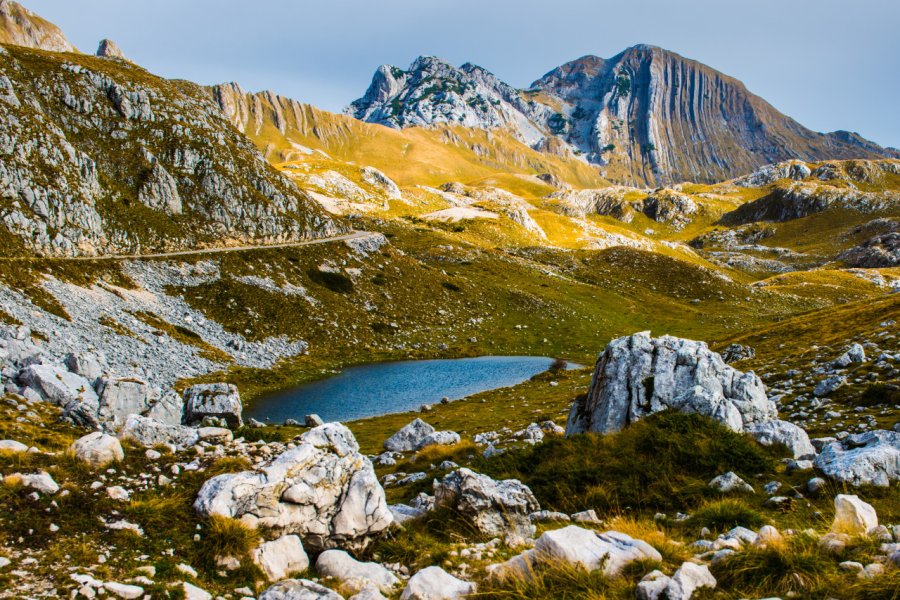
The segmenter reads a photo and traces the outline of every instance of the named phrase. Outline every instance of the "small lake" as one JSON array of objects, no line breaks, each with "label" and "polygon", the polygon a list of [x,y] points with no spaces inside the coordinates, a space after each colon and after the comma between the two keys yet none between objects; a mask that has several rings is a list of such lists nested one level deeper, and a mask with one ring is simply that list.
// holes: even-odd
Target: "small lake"
[{"label": "small lake", "polygon": [[[253,418],[274,423],[282,423],[287,419],[296,419],[302,423],[306,415],[316,413],[325,421],[347,421],[384,414],[417,410],[423,404],[437,404],[445,397],[455,400],[484,391],[516,385],[549,368],[553,362],[552,358],[527,356],[485,356],[476,358],[419,360],[378,363],[351,367],[330,378],[301,385],[295,388],[259,398],[252,406],[244,411],[244,419]],[[569,368],[579,367],[570,363]]]}]

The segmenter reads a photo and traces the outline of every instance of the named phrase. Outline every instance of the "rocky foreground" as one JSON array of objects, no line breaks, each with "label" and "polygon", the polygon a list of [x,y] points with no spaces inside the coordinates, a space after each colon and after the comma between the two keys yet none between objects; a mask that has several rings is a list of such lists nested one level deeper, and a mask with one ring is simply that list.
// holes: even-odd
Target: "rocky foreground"
[{"label": "rocky foreground", "polygon": [[[0,441],[4,503],[18,507],[19,517],[4,510],[0,573],[12,594],[0,591],[0,597],[214,598],[257,598],[265,600],[402,598],[424,600],[463,598],[479,593],[545,597],[539,588],[565,569],[641,599],[690,599],[698,589],[728,594],[737,589],[732,567],[754,557],[810,552],[863,586],[893,585],[900,562],[900,526],[883,524],[867,496],[896,516],[896,490],[900,476],[900,431],[882,430],[813,439],[798,425],[778,418],[777,408],[759,377],[731,366],[701,342],[639,333],[613,341],[599,357],[588,395],[574,401],[566,429],[549,420],[518,432],[489,432],[469,441],[417,418],[385,441],[383,454],[366,457],[349,428],[307,416],[307,429],[282,441],[250,441],[277,432],[254,422],[244,427],[238,390],[226,384],[195,385],[180,395],[129,377],[113,377],[90,355],[72,355],[55,365],[31,342],[7,336],[2,349],[7,404],[19,410],[18,422],[46,430],[57,417],[83,429],[81,437],[58,451],[41,449],[52,437]],[[543,451],[630,432],[664,414],[693,414],[721,437],[748,448],[744,461],[770,461],[766,452],[782,457],[789,488],[776,479],[765,484],[764,508],[787,515],[799,504],[833,495],[833,508],[804,525],[778,527],[754,515],[709,518],[710,505],[727,511],[758,492],[741,462],[709,479],[704,493],[720,500],[671,517],[659,512],[646,525],[597,512],[590,501],[572,497],[568,513],[543,504],[544,484],[533,491],[526,481],[484,474],[524,451]],[[78,532],[104,532],[90,543],[89,555],[48,578],[49,540]],[[866,360],[864,347],[855,344],[833,361],[836,371]],[[398,469],[420,464],[446,456],[423,471],[403,472]],[[184,508],[175,521],[166,522],[173,499]],[[750,349],[731,347],[725,356],[742,359]],[[30,528],[36,510],[46,529]],[[72,519],[72,511],[81,511],[91,524]],[[129,548],[155,548],[161,558]],[[803,582],[780,588],[786,591],[812,586]],[[820,381],[822,397],[835,376]],[[399,544],[408,544],[408,554],[396,553]]]}]

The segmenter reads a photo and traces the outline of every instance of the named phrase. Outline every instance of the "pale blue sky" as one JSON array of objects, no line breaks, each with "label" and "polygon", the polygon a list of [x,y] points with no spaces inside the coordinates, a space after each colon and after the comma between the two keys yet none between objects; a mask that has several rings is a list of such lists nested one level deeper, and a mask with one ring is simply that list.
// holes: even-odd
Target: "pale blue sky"
[{"label": "pale blue sky", "polygon": [[84,51],[94,51],[100,38],[115,39],[131,59],[158,74],[207,84],[234,80],[250,91],[268,89],[336,112],[364,92],[376,67],[384,62],[406,67],[418,54],[434,54],[458,65],[469,60],[490,70],[512,85],[523,87],[557,65],[588,53],[608,57],[635,43],[659,45],[705,63],[745,82],[749,89],[810,128],[820,131],[849,129],[884,145],[900,147],[900,2],[893,0],[558,0],[325,0],[321,1],[171,0],[25,0],[21,3],[61,26],[72,42]]}]

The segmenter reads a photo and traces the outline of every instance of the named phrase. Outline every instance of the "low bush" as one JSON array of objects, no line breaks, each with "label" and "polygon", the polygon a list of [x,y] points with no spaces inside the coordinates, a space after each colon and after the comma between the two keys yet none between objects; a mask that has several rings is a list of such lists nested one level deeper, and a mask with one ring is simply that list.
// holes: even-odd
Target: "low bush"
[{"label": "low bush", "polygon": [[699,530],[705,527],[714,532],[724,532],[738,526],[741,526],[756,530],[767,522],[764,517],[741,500],[733,499],[725,499],[710,502],[701,506],[693,513],[688,521],[689,525]]},{"label": "low bush", "polygon": [[747,435],[734,432],[714,420],[702,416],[665,411],[636,422],[622,431],[609,435],[587,434],[549,440],[533,447],[512,450],[497,457],[476,460],[475,467],[495,478],[517,478],[529,485],[544,507],[569,512],[593,508],[604,512],[629,508],[648,510],[686,509],[697,505],[713,493],[708,487],[708,480],[726,471],[750,474],[774,472],[775,463],[769,452]]}]

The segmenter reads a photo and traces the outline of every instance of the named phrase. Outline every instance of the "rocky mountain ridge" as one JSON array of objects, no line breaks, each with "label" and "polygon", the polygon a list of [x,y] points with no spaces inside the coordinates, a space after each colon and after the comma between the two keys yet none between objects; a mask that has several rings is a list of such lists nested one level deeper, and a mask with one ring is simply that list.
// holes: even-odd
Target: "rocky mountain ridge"
[{"label": "rocky mountain ridge", "polygon": [[12,0],[0,0],[0,44],[11,44],[56,52],[77,52],[76,48],[68,40],[62,31],[55,25],[35,14]]},{"label": "rocky mountain ridge", "polygon": [[18,247],[42,254],[66,256],[129,253],[251,243],[285,242],[336,234],[349,229],[325,215],[316,202],[267,164],[249,140],[234,130],[198,85],[162,80],[129,63],[75,54],[64,55],[10,46],[0,52],[0,139],[2,207],[0,218]]},{"label": "rocky mountain ridge", "polygon": [[753,94],[740,82],[693,60],[654,46],[637,45],[609,59],[586,56],[556,68],[534,82],[527,90],[516,90],[485,70],[468,63],[457,69],[434,57],[420,57],[405,71],[389,65],[380,66],[364,96],[354,102],[345,110],[356,118],[396,128],[450,123],[486,129],[504,128],[512,131],[524,142],[543,151],[579,157],[599,167],[603,176],[617,183],[658,185],[683,181],[711,182],[733,178],[767,164],[794,158],[806,160],[895,157],[898,151],[883,148],[849,132],[818,133],[808,130]]}]

